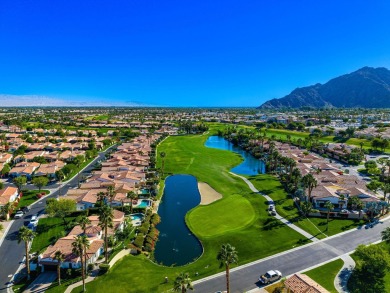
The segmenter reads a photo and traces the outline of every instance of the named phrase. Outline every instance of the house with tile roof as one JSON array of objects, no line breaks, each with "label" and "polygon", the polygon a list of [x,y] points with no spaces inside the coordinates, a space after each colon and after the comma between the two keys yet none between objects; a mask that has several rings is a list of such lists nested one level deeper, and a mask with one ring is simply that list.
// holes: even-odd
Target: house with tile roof
[{"label": "house with tile roof", "polygon": [[290,277],[284,281],[284,284],[287,290],[287,292],[292,293],[330,293],[329,291],[324,288],[319,284],[306,275],[298,273]]}]

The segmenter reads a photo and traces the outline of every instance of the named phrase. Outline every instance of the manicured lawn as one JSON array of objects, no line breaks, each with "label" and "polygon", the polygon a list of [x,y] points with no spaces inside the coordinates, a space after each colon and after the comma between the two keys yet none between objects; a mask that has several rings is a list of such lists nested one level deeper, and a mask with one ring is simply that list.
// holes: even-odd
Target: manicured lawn
[{"label": "manicured lawn", "polygon": [[[67,177],[65,180],[65,181],[70,179],[74,177],[75,176],[77,176],[78,172],[82,170],[85,167],[96,158],[92,158],[87,160],[86,160],[81,164],[79,168],[76,167]],[[79,174],[80,178],[80,180],[82,180],[82,176],[83,175]]]},{"label": "manicured lawn", "polygon": [[[329,236],[360,226],[364,224],[364,221],[345,219],[330,219],[328,232],[326,229],[326,218],[311,218],[313,217],[305,218],[300,216],[296,207],[291,197],[286,192],[276,176],[266,174],[262,174],[264,175],[250,176],[248,178],[259,191],[270,196],[274,200],[276,209],[279,214],[310,234],[320,239],[325,238],[327,234]],[[263,199],[265,203],[267,201]]]},{"label": "manicured lawn", "polygon": [[[334,136],[324,136],[319,139],[320,142],[327,143],[343,143],[348,145],[352,145],[360,148],[360,142],[363,142],[363,149],[367,149],[371,148],[371,142],[366,139],[354,138],[341,138]],[[274,135],[278,138],[279,137],[283,139],[287,139],[287,135],[290,135],[291,139],[300,139],[298,138],[304,139],[304,138],[309,136],[310,132],[303,132],[281,129],[267,129],[266,133],[267,137],[272,137],[270,136]],[[390,148],[386,148],[386,152],[390,152]]]},{"label": "manicured lawn", "polygon": [[332,293],[336,293],[339,292],[335,289],[334,284],[334,280],[336,276],[342,267],[344,262],[340,259],[336,259],[338,260],[333,261],[304,273],[305,274],[318,283],[326,289]]},{"label": "manicured lawn", "polygon": [[39,199],[35,196],[39,193],[43,193],[47,194],[50,192],[47,190],[40,190],[42,191],[34,190],[24,190],[22,191],[23,195],[20,200],[18,204],[17,209],[21,209],[22,208],[30,205]]},{"label": "manicured lawn", "polygon": [[[222,243],[230,243],[237,248],[239,259],[239,265],[295,247],[305,242],[304,237],[280,222],[269,218],[264,199],[257,194],[252,193],[242,180],[229,174],[230,169],[241,162],[241,157],[228,151],[208,148],[204,146],[207,135],[197,136],[179,136],[167,138],[158,148],[158,153],[162,151],[166,153],[164,170],[166,175],[173,174],[193,174],[199,181],[206,182],[223,195],[223,199],[207,206],[199,206],[191,210],[186,217],[187,224],[203,244],[204,253],[198,260],[191,264],[180,267],[164,267],[155,264],[143,256],[128,256],[114,266],[107,275],[100,277],[86,286],[89,292],[122,292],[130,290],[136,292],[162,292],[172,288],[175,277],[182,272],[188,272],[193,280],[198,279],[223,270],[215,259]],[[170,281],[168,285],[164,282],[166,275]],[[158,164],[162,164],[158,155]],[[75,292],[82,291],[78,288]]]},{"label": "manicured lawn", "polygon": [[[34,239],[31,248],[31,252],[41,251],[48,246],[54,243],[58,238],[66,236],[68,231],[65,226],[63,221],[59,218],[41,218],[38,223],[37,230],[36,228],[37,235]],[[75,217],[66,217],[67,224],[76,218]]]}]

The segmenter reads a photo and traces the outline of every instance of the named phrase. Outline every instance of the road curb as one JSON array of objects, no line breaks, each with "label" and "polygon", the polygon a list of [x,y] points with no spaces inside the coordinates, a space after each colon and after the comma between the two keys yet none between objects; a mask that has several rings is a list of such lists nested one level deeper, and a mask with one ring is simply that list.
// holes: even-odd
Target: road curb
[{"label": "road curb", "polygon": [[15,220],[11,220],[9,223],[9,224],[5,230],[4,231],[2,236],[0,240],[0,248],[8,232],[14,221]]}]

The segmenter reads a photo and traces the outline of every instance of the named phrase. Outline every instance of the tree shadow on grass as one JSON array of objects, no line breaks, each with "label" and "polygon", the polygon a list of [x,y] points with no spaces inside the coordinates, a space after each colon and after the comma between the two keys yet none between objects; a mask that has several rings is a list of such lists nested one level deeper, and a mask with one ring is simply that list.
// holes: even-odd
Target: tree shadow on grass
[{"label": "tree shadow on grass", "polygon": [[48,231],[52,228],[58,226],[62,226],[62,224],[55,224],[47,225],[49,224],[38,223],[40,224],[36,227],[36,231],[38,234],[44,232]]},{"label": "tree shadow on grass", "polygon": [[298,240],[297,243],[299,245],[303,245],[311,242],[311,240],[307,238],[302,238]]},{"label": "tree shadow on grass", "polygon": [[271,217],[273,218],[268,218],[263,224],[263,230],[267,231],[283,227],[285,224],[275,218]]},{"label": "tree shadow on grass", "polygon": [[294,206],[283,206],[283,209],[287,211],[297,210],[296,209],[296,207]]}]

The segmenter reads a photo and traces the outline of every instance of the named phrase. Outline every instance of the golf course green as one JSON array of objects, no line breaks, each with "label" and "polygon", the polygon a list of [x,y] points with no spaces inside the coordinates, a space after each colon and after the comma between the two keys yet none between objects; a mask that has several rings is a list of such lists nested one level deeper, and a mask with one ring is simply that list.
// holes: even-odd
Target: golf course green
[{"label": "golf course green", "polygon": [[[156,264],[143,255],[134,256],[128,255],[120,261],[106,274],[87,284],[87,291],[94,292],[163,292],[173,287],[173,281],[180,272],[188,272],[192,280],[205,277],[223,270],[216,259],[221,244],[229,243],[237,248],[240,265],[296,247],[305,242],[304,237],[268,215],[266,200],[258,194],[252,192],[242,180],[229,174],[229,170],[234,166],[238,165],[242,160],[241,156],[228,151],[209,148],[203,146],[209,135],[189,135],[187,136],[171,136],[164,140],[158,147],[158,153],[165,152],[164,175],[179,174],[190,174],[196,177],[199,181],[208,183],[214,189],[223,195],[222,199],[205,206],[198,206],[187,213],[186,222],[191,231],[197,236],[203,245],[204,251],[201,257],[194,262],[185,266],[164,267]],[[158,167],[161,167],[161,159],[158,154]],[[72,292],[81,292],[80,286]],[[169,280],[168,284],[164,283],[166,276]]]}]

